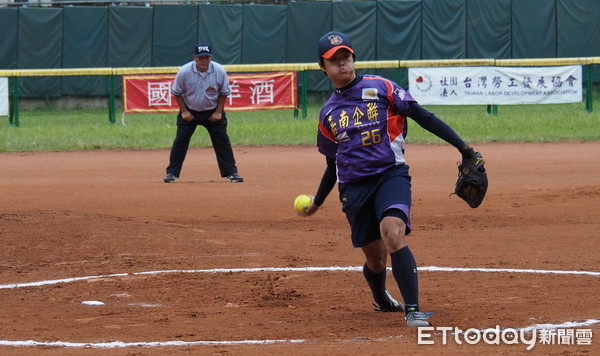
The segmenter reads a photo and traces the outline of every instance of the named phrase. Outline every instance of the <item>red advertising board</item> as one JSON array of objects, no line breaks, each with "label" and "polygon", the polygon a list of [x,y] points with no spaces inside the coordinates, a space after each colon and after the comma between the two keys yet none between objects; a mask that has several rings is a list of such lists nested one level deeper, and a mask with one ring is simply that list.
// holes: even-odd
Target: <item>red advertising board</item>
[{"label": "red advertising board", "polygon": [[[231,87],[231,93],[226,102],[226,109],[230,111],[292,109],[297,107],[297,76],[295,71],[285,71],[281,72],[232,74],[228,75]],[[170,91],[175,75],[170,73],[163,75],[123,75],[123,109],[125,113],[156,112],[178,112],[178,106]]]},{"label": "red advertising board", "polygon": [[127,75],[123,76],[123,110],[126,113],[141,112],[178,112],[178,106],[170,91],[175,75],[170,74],[164,75]]}]

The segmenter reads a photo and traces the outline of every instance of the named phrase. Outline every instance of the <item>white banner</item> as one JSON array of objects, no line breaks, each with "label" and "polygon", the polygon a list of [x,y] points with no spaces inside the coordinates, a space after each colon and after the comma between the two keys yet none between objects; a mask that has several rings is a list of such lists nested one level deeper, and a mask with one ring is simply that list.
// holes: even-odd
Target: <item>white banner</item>
[{"label": "white banner", "polygon": [[409,89],[411,96],[421,104],[440,105],[489,105],[493,104],[502,105],[529,104],[564,103],[581,102],[583,97],[582,72],[582,66],[572,66],[538,67],[463,67],[409,68]]},{"label": "white banner", "polygon": [[0,77],[0,116],[8,116],[9,112],[9,95],[8,82],[8,78],[4,77]]}]

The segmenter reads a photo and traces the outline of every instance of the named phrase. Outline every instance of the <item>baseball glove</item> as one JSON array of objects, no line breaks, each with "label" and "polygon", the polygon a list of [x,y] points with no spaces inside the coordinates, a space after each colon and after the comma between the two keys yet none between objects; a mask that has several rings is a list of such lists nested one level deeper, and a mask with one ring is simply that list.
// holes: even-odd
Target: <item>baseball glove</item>
[{"label": "baseball glove", "polygon": [[477,208],[482,202],[486,194],[488,183],[486,171],[484,166],[485,162],[482,156],[479,152],[476,152],[474,156],[470,158],[463,158],[458,167],[458,178],[455,187],[454,195],[455,194],[468,203],[471,208]]}]

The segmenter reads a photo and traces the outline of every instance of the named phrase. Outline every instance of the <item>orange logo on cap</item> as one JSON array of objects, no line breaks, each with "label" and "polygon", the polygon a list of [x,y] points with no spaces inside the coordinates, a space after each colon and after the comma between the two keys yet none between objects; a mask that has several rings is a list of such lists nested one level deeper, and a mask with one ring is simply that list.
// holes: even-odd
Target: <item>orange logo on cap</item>
[{"label": "orange logo on cap", "polygon": [[343,41],[341,37],[337,35],[331,35],[328,37],[330,41],[331,46],[332,45],[339,45],[339,44],[343,43]]}]

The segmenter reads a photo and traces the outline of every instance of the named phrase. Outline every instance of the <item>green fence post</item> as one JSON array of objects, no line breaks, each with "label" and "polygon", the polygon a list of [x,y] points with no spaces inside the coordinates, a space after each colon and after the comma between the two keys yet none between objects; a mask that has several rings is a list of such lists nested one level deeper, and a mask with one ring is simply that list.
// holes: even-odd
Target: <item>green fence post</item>
[{"label": "green fence post", "polygon": [[493,104],[491,105],[487,105],[487,107],[486,111],[488,115],[497,115],[498,113],[498,106]]},{"label": "green fence post", "polygon": [[[297,93],[297,95],[300,95],[300,101],[296,103],[296,107],[294,108],[293,115],[293,116],[296,120],[298,117],[301,100],[302,100],[301,97],[302,84],[297,84],[297,89],[296,87]],[[296,70],[296,75],[298,75],[298,73]]]},{"label": "green fence post", "polygon": [[15,76],[13,79],[12,84],[13,84],[11,92],[12,96],[12,106],[10,112],[9,121],[9,125],[19,127],[19,94],[18,90],[19,86],[19,77]]},{"label": "green fence post", "polygon": [[307,116],[307,97],[306,80],[307,82],[306,75],[306,70],[301,71],[301,100],[302,114],[302,118],[306,118]]},{"label": "green fence post", "polygon": [[112,124],[116,123],[115,122],[115,111],[116,113],[115,104],[115,96],[114,79],[114,75],[110,75],[109,80],[109,122]]},{"label": "green fence post", "polygon": [[587,75],[586,96],[586,111],[590,113],[593,112],[593,108],[592,87],[592,65],[587,65]]}]

